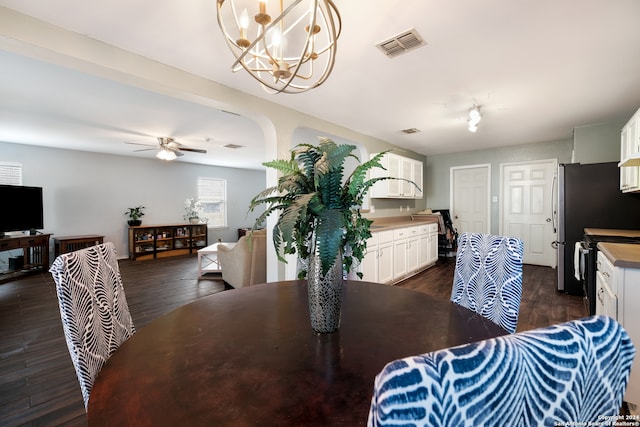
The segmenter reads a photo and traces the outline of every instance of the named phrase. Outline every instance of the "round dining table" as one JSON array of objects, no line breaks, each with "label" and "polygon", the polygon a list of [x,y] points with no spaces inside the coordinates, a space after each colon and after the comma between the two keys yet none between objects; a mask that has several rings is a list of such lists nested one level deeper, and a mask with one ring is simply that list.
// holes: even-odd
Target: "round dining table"
[{"label": "round dining table", "polygon": [[448,300],[401,287],[357,281],[344,281],[341,323],[338,331],[330,334],[316,334],[310,326],[306,281],[282,281],[226,291],[205,297],[165,314],[141,328],[110,357],[101,370],[91,391],[87,414],[89,426],[165,426],[353,426],[366,425],[375,377],[388,361],[507,334],[505,330],[489,320]]}]

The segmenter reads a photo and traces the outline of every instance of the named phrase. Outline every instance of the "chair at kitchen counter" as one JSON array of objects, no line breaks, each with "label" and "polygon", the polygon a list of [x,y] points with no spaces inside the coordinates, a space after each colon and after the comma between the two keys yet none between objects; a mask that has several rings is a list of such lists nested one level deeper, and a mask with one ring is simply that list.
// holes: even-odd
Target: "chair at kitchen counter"
[{"label": "chair at kitchen counter", "polygon": [[367,427],[400,426],[477,426],[598,425],[619,415],[632,364],[635,349],[626,331],[613,319],[603,316],[595,316],[562,324],[499,337],[390,362],[376,377]]},{"label": "chair at kitchen counter", "polygon": [[112,242],[108,242],[81,250],[60,255],[53,263],[50,270],[56,284],[56,288],[65,338],[80,385],[86,410],[94,381],[104,364],[120,345],[136,332],[130,313],[121,279],[115,248]]},{"label": "chair at kitchen counter", "polygon": [[524,245],[519,238],[465,232],[459,237],[451,301],[470,309],[493,321],[511,333],[516,332],[522,289],[522,264]]}]

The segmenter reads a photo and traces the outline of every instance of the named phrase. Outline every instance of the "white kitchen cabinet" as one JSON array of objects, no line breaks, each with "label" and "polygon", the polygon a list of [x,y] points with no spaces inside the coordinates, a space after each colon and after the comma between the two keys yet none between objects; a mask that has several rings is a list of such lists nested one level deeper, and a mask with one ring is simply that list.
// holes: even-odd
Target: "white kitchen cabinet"
[{"label": "white kitchen cabinet", "polygon": [[419,227],[419,269],[435,263],[438,257],[438,243],[437,239],[438,225],[434,223],[430,224],[426,224]]},{"label": "white kitchen cabinet", "polygon": [[400,176],[404,180],[399,182],[401,187],[400,196],[403,197],[413,198],[415,186],[410,182],[404,181],[406,180],[413,181],[414,177],[414,166],[415,160],[409,158],[403,157],[398,156],[400,160]]},{"label": "white kitchen cabinet", "polygon": [[[625,268],[614,265],[607,257],[603,251],[598,251],[597,262],[596,314],[607,315],[617,320],[625,329],[636,346],[640,343],[640,285],[640,268]],[[624,400],[636,404],[640,404],[640,360],[635,358],[632,367],[629,381]],[[598,290],[601,286],[603,291]]]},{"label": "white kitchen cabinet", "polygon": [[429,241],[429,264],[435,264],[438,259],[438,224],[434,223],[428,225]]},{"label": "white kitchen cabinet", "polygon": [[392,282],[393,278],[393,244],[392,240],[391,240],[384,243],[380,243],[378,247],[378,271],[379,283],[388,283]]},{"label": "white kitchen cabinet", "polygon": [[419,237],[419,267],[423,267],[429,264],[429,259],[430,237],[428,233],[421,233]]},{"label": "white kitchen cabinet", "polygon": [[367,252],[361,263],[361,272],[364,274],[362,280],[371,282],[382,283],[386,283],[393,280],[393,249],[392,245],[393,239],[393,231],[372,232],[372,237],[367,241]]},{"label": "white kitchen cabinet", "polygon": [[437,224],[433,223],[416,226],[410,226],[381,231],[372,232],[372,236],[367,242],[367,251],[359,267],[363,275],[362,280],[380,283],[394,283],[434,264],[437,259]]},{"label": "white kitchen cabinet", "polygon": [[407,236],[408,234],[406,228],[394,230],[393,251],[393,279],[396,280],[405,276],[407,272]]},{"label": "white kitchen cabinet", "polygon": [[621,131],[621,136],[620,189],[624,192],[635,192],[640,191],[640,108],[624,126]]},{"label": "white kitchen cabinet", "polygon": [[596,275],[596,314],[607,316],[618,319],[617,300],[617,296],[613,289],[617,287],[616,278],[614,275],[614,268],[607,258],[599,251],[598,264]]},{"label": "white kitchen cabinet", "polygon": [[360,265],[360,271],[362,274],[362,280],[375,283],[379,282],[378,273],[378,233],[372,233],[372,237],[367,240],[367,247],[365,255]]},{"label": "white kitchen cabinet", "polygon": [[409,181],[391,179],[378,182],[371,188],[370,197],[375,198],[421,199],[423,196],[423,163],[417,160],[391,153],[386,153],[381,160],[381,163],[385,169],[375,168],[371,170],[371,178],[382,177],[388,177],[401,178],[415,182],[419,189]]},{"label": "white kitchen cabinet", "polygon": [[407,228],[408,237],[407,235],[406,256],[406,269],[407,273],[413,272],[419,269],[419,257],[420,253],[419,248],[419,233],[420,229],[418,226]]},{"label": "white kitchen cabinet", "polygon": [[415,188],[415,186],[411,185],[413,193],[413,197],[416,199],[423,199],[423,163],[419,161],[413,161],[413,181],[417,184],[419,188]]},{"label": "white kitchen cabinet", "polygon": [[394,230],[393,251],[393,280],[396,281],[418,270],[420,266],[419,263],[420,255],[419,248],[420,226],[413,226]]}]

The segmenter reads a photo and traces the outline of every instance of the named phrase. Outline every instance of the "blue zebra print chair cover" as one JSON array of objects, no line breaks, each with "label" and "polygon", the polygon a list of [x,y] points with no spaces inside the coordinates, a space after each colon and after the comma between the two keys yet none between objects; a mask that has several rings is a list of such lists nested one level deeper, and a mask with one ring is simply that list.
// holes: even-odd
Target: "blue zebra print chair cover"
[{"label": "blue zebra print chair cover", "polygon": [[451,300],[491,320],[512,334],[516,331],[522,290],[522,263],[524,246],[522,241],[517,238],[464,232],[459,238]]},{"label": "blue zebra print chair cover", "polygon": [[103,244],[61,255],[55,259],[50,269],[55,282],[65,338],[79,382],[86,408],[95,378],[106,361],[121,344],[136,332],[125,296],[113,243],[108,242]]},{"label": "blue zebra print chair cover", "polygon": [[572,423],[604,422],[602,417],[618,415],[628,381],[635,350],[626,331],[613,319],[601,315],[588,318],[464,345],[391,362],[376,376],[368,423],[368,427],[397,426],[476,426],[534,426],[577,425]]}]

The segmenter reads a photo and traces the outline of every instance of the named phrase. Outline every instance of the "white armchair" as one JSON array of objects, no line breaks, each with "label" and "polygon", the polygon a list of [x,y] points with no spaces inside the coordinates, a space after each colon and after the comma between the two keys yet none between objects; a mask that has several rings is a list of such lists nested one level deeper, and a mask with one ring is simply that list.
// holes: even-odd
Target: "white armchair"
[{"label": "white armchair", "polygon": [[266,229],[251,232],[251,242],[249,242],[249,233],[239,239],[237,243],[223,243],[218,246],[217,258],[221,268],[223,280],[231,286],[237,288],[262,283],[266,281]]}]

